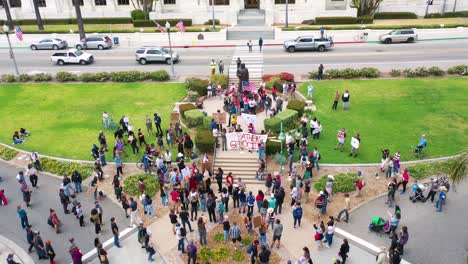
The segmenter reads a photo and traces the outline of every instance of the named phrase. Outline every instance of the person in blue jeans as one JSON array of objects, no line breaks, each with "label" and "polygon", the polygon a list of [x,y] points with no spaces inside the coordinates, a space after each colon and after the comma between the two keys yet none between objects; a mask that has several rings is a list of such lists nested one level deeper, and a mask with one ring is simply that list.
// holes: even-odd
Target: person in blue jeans
[{"label": "person in blue jeans", "polygon": [[74,183],[75,187],[75,191],[78,192],[82,192],[82,177],[80,173],[76,170],[75,169],[72,175],[72,182]]},{"label": "person in blue jeans", "polygon": [[222,221],[223,227],[223,231],[224,235],[223,242],[225,245],[227,242],[228,237],[230,228],[230,223],[228,219],[228,218],[227,214],[224,218],[223,223]]},{"label": "person in blue jeans", "polygon": [[185,248],[184,241],[186,238],[186,232],[184,228],[178,223],[176,225],[176,236],[178,240],[178,251],[182,251],[182,253],[185,253]]},{"label": "person in blue jeans", "polygon": [[119,229],[116,223],[115,224],[115,219],[113,216],[110,220],[111,224],[111,230],[113,234],[114,241],[114,245],[119,248],[122,246],[120,246],[119,235]]},{"label": "person in blue jeans", "polygon": [[438,212],[442,212],[443,205],[446,198],[446,191],[447,191],[446,187],[443,186],[439,188],[440,192],[439,193],[439,198],[436,202],[436,203],[435,207],[437,208],[436,211]]},{"label": "person in blue jeans", "polygon": [[303,213],[302,209],[301,204],[300,202],[296,202],[294,206],[293,207],[293,212],[294,224],[294,228],[296,228],[296,224],[298,224],[298,226],[301,226],[301,221]]},{"label": "person in blue jeans", "polygon": [[17,206],[17,212],[19,216],[22,228],[24,229],[29,226],[28,218],[27,214],[25,210],[20,207],[22,206]]}]

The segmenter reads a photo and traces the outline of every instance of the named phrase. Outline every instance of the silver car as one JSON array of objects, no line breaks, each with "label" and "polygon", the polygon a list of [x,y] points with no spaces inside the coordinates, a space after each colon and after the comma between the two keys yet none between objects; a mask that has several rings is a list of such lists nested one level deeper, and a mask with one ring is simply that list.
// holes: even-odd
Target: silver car
[{"label": "silver car", "polygon": [[56,50],[63,49],[68,47],[68,43],[64,40],[58,39],[54,39],[50,38],[52,39],[45,39],[31,43],[30,47],[32,51],[33,50],[46,49],[51,49]]},{"label": "silver car", "polygon": [[80,41],[75,47],[80,50],[83,49],[97,49],[101,50],[105,49],[109,49],[113,47],[112,41],[108,36],[104,35],[92,35],[90,36],[85,38]]},{"label": "silver car", "polygon": [[312,36],[300,36],[293,40],[288,40],[284,42],[283,46],[286,51],[290,52],[294,52],[297,50],[317,50],[320,52],[322,52],[328,49],[331,49],[334,45],[333,39],[330,37],[323,37],[315,38]]},{"label": "silver car", "polygon": [[[164,62],[168,64],[171,64],[171,59],[170,50],[165,48],[159,47],[140,47],[135,53],[136,59],[140,64],[144,65],[148,63],[149,62]],[[173,52],[172,55],[173,62],[177,62],[179,60],[179,56],[177,52]]]},{"label": "silver car", "polygon": [[380,41],[386,44],[388,44],[396,42],[406,42],[410,43],[416,41],[418,38],[418,36],[413,29],[399,29],[397,30],[393,30],[386,34],[380,35],[379,38]]}]

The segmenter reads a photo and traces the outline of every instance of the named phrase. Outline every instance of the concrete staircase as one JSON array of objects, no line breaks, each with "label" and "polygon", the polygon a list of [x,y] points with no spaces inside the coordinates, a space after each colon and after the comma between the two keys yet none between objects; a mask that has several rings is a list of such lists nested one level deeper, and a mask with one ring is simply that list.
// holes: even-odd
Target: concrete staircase
[{"label": "concrete staircase", "polygon": [[243,182],[245,182],[247,185],[252,184],[264,184],[264,182],[259,181],[255,178],[258,167],[258,154],[255,150],[250,153],[247,151],[237,151],[233,150],[227,151],[223,151],[220,149],[216,149],[216,157],[214,163],[214,171],[218,168],[222,168],[225,176],[230,172],[232,172],[235,182],[237,182],[237,177],[241,177]]},{"label": "concrete staircase", "polygon": [[238,83],[238,79],[236,75],[237,71],[237,58],[241,59],[242,63],[245,63],[246,67],[249,71],[249,81],[257,84],[258,87],[261,82],[261,79],[263,75],[263,52],[260,52],[258,46],[253,48],[253,50],[250,54],[246,45],[244,46],[237,46],[232,56],[231,63],[229,67],[229,84],[234,83]]},{"label": "concrete staircase", "polygon": [[265,15],[263,10],[255,9],[247,9],[245,10],[241,10],[238,16],[237,25],[233,27],[228,29],[227,34],[227,40],[252,40],[255,44],[260,36],[264,39],[275,39],[275,33],[274,28],[265,26]]}]

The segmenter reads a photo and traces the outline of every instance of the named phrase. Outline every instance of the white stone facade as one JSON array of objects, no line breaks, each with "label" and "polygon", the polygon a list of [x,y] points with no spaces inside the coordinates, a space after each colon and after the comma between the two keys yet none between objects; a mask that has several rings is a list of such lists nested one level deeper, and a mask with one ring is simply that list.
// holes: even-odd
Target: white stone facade
[{"label": "white stone facade", "polygon": [[[149,17],[158,19],[181,18],[188,18],[193,20],[193,24],[203,24],[212,18],[212,8],[209,0],[158,0],[154,5]],[[357,10],[349,7],[349,0],[295,0],[293,4],[289,4],[289,23],[300,23],[305,20],[313,19],[320,16],[356,16]],[[258,8],[264,11],[266,25],[285,22],[285,4],[275,4],[275,0],[230,0],[228,5],[215,5],[215,18],[220,20],[224,24],[237,25],[237,17],[240,11],[246,8],[246,3],[253,3]],[[123,0],[83,0],[82,13],[84,18],[109,17],[128,17],[133,9],[132,0],[128,0],[128,4]],[[46,2],[46,7],[40,7],[42,18],[48,19],[59,18],[75,18],[74,7],[71,0],[41,0]],[[426,0],[384,0],[380,6],[378,12],[387,12],[398,11],[413,12],[420,16],[425,15],[426,5]],[[456,11],[468,10],[468,0],[433,0],[433,4],[429,8],[429,13],[440,13],[444,7],[446,12],[452,12],[456,1]],[[32,0],[8,0],[11,1],[21,1],[22,7],[11,7],[12,19],[34,19],[35,15]],[[0,6],[0,18],[5,20],[6,16],[2,6]],[[105,1],[107,5],[95,5],[100,1]],[[176,4],[164,4],[171,2]]]}]

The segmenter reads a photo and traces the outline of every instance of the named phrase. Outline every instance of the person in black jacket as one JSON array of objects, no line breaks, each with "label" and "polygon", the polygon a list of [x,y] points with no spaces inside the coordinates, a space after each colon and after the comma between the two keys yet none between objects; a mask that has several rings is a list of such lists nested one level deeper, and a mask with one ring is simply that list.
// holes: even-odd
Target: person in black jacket
[{"label": "person in black jacket", "polygon": [[277,214],[281,214],[282,212],[282,205],[284,201],[285,196],[285,192],[283,187],[280,187],[275,193],[276,204],[274,209]]},{"label": "person in black jacket", "polygon": [[28,244],[29,244],[28,253],[31,253],[34,246],[34,233],[31,228],[31,226],[27,226],[26,229],[26,236]]},{"label": "person in black jacket", "polygon": [[345,93],[344,92],[342,96],[343,108],[344,110],[348,110],[349,108],[349,106],[350,94],[348,90],[346,90]]},{"label": "person in black jacket", "polygon": [[256,260],[258,256],[258,248],[259,242],[260,241],[256,240],[252,243],[251,248],[250,258],[251,260],[251,264],[255,264],[256,262]]},{"label": "person in black jacket", "polygon": [[70,202],[69,197],[64,193],[64,189],[60,189],[59,191],[59,195],[60,201],[63,207],[64,212],[65,214],[69,214],[70,212],[68,209],[68,205]]},{"label": "person in black jacket", "polygon": [[269,249],[267,249],[265,245],[262,245],[261,248],[262,250],[260,254],[259,255],[259,259],[261,264],[265,263],[269,263],[271,252]]},{"label": "person in black jacket", "polygon": [[218,188],[218,193],[220,193],[222,189],[223,173],[223,172],[222,168],[218,168],[215,178],[217,182]]},{"label": "person in black jacket", "polygon": [[80,173],[76,170],[75,169],[72,175],[72,182],[74,183],[75,187],[75,191],[78,192],[82,192],[82,177]]},{"label": "person in black jacket", "polygon": [[343,239],[343,243],[340,247],[339,253],[339,257],[340,255],[342,259],[342,264],[345,264],[348,256],[347,255],[349,251],[349,245],[347,239]]}]

